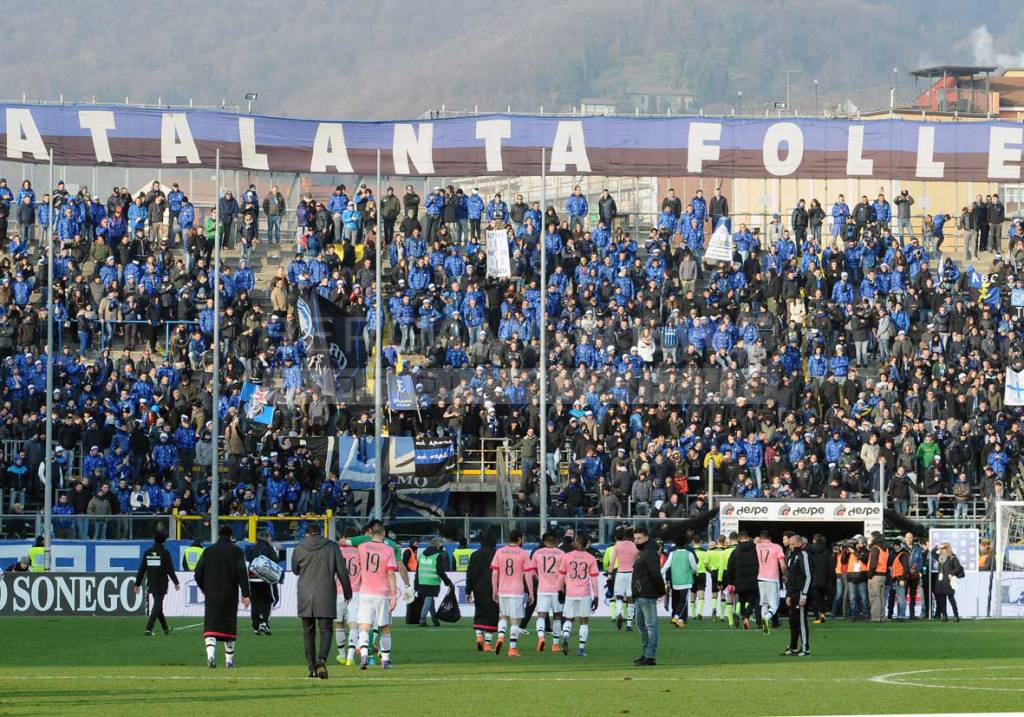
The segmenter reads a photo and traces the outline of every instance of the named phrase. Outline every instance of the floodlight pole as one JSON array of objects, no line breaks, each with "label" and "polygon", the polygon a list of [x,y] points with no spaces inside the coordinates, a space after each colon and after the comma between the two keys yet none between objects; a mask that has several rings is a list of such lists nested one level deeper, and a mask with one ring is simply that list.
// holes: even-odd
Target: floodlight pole
[{"label": "floodlight pole", "polygon": [[[45,453],[44,508],[44,570],[48,571],[52,569],[53,456],[53,348],[54,344],[53,329],[53,259],[54,233],[56,229],[56,218],[54,214],[54,197],[51,196],[49,208],[49,227],[46,233],[47,240],[47,332],[46,385]],[[48,190],[52,192],[54,184],[54,153],[52,148],[49,153],[49,185]]]},{"label": "floodlight pole", "polygon": [[[213,274],[214,307],[212,401],[211,472],[212,473],[210,499],[211,503],[211,542],[215,543],[218,539],[219,521],[219,451],[220,421],[219,412],[220,388],[220,300],[219,281],[221,242],[221,230],[222,218],[218,214],[215,224]],[[219,206],[221,191],[220,150],[217,148],[215,163],[216,185],[215,207]]]},{"label": "floodlight pole", "polygon": [[[382,256],[380,222],[378,213],[378,228],[375,240],[375,280],[376,284],[375,305],[374,390],[374,443],[375,465],[374,496],[374,517],[378,520],[382,519],[383,485],[383,457],[382,442],[383,402],[382,383],[383,379],[382,338],[383,323],[382,318],[383,307],[382,286]],[[377,191],[377,201],[380,202],[381,166],[381,151],[378,147],[376,159]]]},{"label": "floodlight pole", "polygon": [[[538,534],[542,535],[545,531],[548,515],[547,441],[546,417],[547,407],[547,343],[546,336],[547,268],[545,239],[547,227],[543,226],[541,233],[540,262],[541,281],[540,286],[541,295],[540,308],[540,341],[539,394],[540,404],[538,421],[541,458],[539,509],[540,515],[540,528]],[[541,198],[542,224],[546,223],[544,218],[546,211],[546,147],[541,148]]]}]

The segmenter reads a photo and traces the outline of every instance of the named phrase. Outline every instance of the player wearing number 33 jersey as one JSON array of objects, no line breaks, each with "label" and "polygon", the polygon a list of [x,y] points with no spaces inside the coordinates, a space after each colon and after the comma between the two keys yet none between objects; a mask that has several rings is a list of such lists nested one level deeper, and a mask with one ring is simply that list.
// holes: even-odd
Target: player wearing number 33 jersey
[{"label": "player wearing number 33 jersey", "polygon": [[585,647],[589,634],[589,618],[596,608],[599,595],[598,581],[599,571],[596,559],[587,549],[590,541],[586,535],[577,535],[575,549],[564,556],[559,571],[563,578],[565,589],[565,601],[563,609],[562,636],[565,654],[567,654],[574,619],[579,621],[579,639],[577,656],[586,657]]}]

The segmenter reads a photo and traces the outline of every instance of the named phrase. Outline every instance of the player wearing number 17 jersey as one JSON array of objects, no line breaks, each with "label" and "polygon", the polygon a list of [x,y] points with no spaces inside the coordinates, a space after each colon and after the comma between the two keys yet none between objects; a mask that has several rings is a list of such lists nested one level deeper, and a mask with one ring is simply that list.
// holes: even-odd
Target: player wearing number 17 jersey
[{"label": "player wearing number 17 jersey", "polygon": [[534,552],[531,559],[538,578],[537,589],[537,651],[543,653],[546,639],[546,630],[552,633],[552,652],[560,652],[560,645],[562,606],[559,596],[562,580],[560,570],[565,554],[556,547],[557,540],[554,533],[546,532],[542,538],[543,546]]},{"label": "player wearing number 17 jersey", "polygon": [[578,656],[582,657],[586,656],[586,644],[589,634],[589,618],[597,606],[599,596],[598,581],[599,569],[595,558],[587,549],[589,542],[589,537],[582,533],[575,539],[575,549],[564,555],[560,569],[565,589],[565,603],[563,609],[562,636],[564,654],[568,655],[568,649],[574,618],[580,622],[578,637]]},{"label": "player wearing number 17 jersey", "polygon": [[498,599],[499,610],[498,635],[494,650],[496,655],[500,653],[504,644],[506,632],[511,621],[509,657],[519,656],[517,644],[520,629],[519,622],[525,613],[523,600],[524,586],[532,603],[534,596],[533,580],[524,580],[526,574],[534,571],[529,554],[522,548],[523,534],[521,530],[516,529],[511,532],[509,543],[496,551],[491,563],[493,593]]},{"label": "player wearing number 17 jersey", "polygon": [[765,634],[770,633],[772,620],[778,610],[780,589],[780,576],[785,574],[786,567],[785,560],[785,555],[782,547],[772,541],[770,533],[762,530],[756,549],[758,564],[758,584],[761,608],[762,628]]},{"label": "player wearing number 17 jersey", "polygon": [[368,665],[370,628],[377,624],[380,631],[380,655],[382,668],[390,670],[391,634],[391,615],[397,600],[396,570],[397,564],[393,549],[384,542],[384,529],[382,524],[378,523],[373,527],[372,540],[358,545],[358,554],[360,565],[360,584],[358,614],[360,666],[364,671]]}]

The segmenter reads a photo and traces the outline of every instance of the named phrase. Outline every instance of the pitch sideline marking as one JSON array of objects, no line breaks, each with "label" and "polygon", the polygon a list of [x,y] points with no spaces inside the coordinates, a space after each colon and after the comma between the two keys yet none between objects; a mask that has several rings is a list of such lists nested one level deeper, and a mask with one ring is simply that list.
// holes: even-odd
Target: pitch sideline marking
[{"label": "pitch sideline marking", "polygon": [[[1024,687],[988,687],[979,685],[959,684],[943,684],[939,683],[914,681],[913,677],[942,673],[972,670],[1020,670],[1020,666],[984,666],[954,667],[936,668],[888,673],[871,677],[870,682],[900,686],[965,690],[1008,692],[1024,692]],[[1011,679],[1024,680],[1024,677],[1012,675],[1004,679]],[[901,679],[908,677],[912,679]],[[930,679],[924,677],[920,679]]]},{"label": "pitch sideline marking", "polygon": [[[227,677],[194,675],[4,675],[0,672],[0,679],[13,680],[58,680],[62,681],[105,680],[207,681],[216,680],[220,682],[243,681],[297,681],[309,683],[310,678],[285,676],[281,677],[246,675],[231,675]],[[577,677],[541,677],[525,674],[521,677],[506,676],[480,675],[434,677],[402,677],[401,682],[438,683],[482,681],[495,682],[577,682],[582,681],[607,682],[616,678],[583,676]],[[778,682],[780,678],[736,677],[701,677],[702,681],[730,683],[769,682]],[[837,683],[848,682],[848,680],[833,678],[785,678],[785,682]],[[654,682],[664,682],[665,676],[628,676],[621,681]],[[353,676],[353,679],[384,681],[390,681],[390,678],[369,676]]]}]

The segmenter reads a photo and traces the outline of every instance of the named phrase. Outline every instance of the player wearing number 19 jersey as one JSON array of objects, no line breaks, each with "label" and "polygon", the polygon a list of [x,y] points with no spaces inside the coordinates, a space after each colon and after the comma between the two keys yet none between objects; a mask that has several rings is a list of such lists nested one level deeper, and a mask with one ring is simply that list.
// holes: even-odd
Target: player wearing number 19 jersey
[{"label": "player wearing number 19 jersey", "polygon": [[536,626],[538,638],[537,645],[537,652],[544,652],[546,637],[545,630],[552,633],[552,652],[560,652],[562,606],[559,596],[562,580],[560,569],[565,554],[556,547],[557,540],[554,533],[548,532],[542,538],[543,546],[534,552],[531,559],[538,578],[536,611],[538,616]]},{"label": "player wearing number 19 jersey", "polygon": [[516,529],[511,532],[509,543],[496,551],[491,563],[493,593],[498,599],[499,611],[498,636],[495,646],[495,655],[500,654],[511,621],[509,658],[519,656],[517,644],[520,629],[518,622],[522,619],[524,612],[523,596],[525,584],[531,603],[534,598],[533,580],[524,580],[526,574],[534,571],[529,555],[522,547],[523,535],[521,530]]},{"label": "player wearing number 19 jersey", "polygon": [[380,648],[381,666],[385,669],[390,669],[391,635],[391,614],[397,601],[397,589],[396,580],[397,562],[392,548],[384,543],[384,528],[379,522],[374,528],[371,541],[360,544],[358,550],[360,565],[360,585],[358,615],[359,633],[360,667],[365,670],[368,664],[369,634],[372,626],[377,625],[380,630]]},{"label": "player wearing number 19 jersey", "polygon": [[565,589],[565,603],[563,609],[562,636],[564,654],[568,655],[568,648],[574,619],[579,620],[578,647],[578,656],[582,657],[586,656],[586,644],[589,634],[589,617],[596,609],[599,596],[598,581],[599,569],[595,558],[587,549],[589,542],[588,536],[581,534],[576,537],[574,550],[564,555],[560,569]]}]

